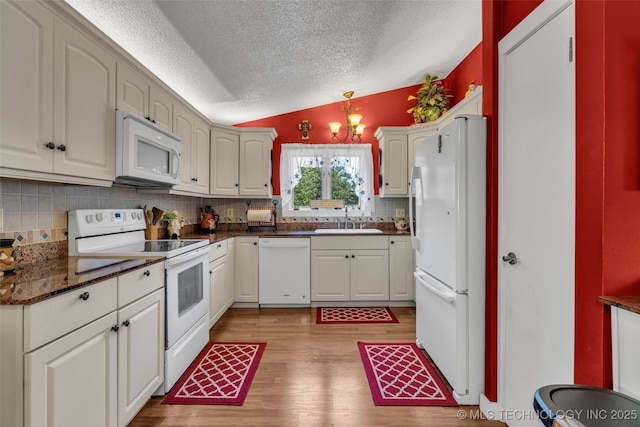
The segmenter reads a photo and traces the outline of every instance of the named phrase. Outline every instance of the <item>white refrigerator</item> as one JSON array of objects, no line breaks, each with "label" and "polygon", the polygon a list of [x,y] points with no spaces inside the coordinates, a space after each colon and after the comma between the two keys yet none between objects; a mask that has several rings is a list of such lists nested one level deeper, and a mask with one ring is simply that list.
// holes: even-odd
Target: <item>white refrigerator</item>
[{"label": "white refrigerator", "polygon": [[417,145],[415,164],[412,174],[412,195],[410,203],[412,245],[416,252],[416,340],[419,347],[424,348],[453,388],[454,398],[461,404],[477,404],[484,389],[485,262],[486,206],[486,125],[484,117],[471,116],[456,116],[454,121]]}]

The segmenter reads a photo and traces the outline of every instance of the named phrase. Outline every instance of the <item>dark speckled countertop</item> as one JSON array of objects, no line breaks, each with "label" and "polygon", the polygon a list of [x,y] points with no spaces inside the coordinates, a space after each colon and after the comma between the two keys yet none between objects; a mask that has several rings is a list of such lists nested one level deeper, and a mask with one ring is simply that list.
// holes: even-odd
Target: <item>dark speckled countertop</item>
[{"label": "dark speckled countertop", "polygon": [[165,257],[128,258],[124,257],[97,258],[93,257],[74,257],[70,256],[53,259],[40,263],[26,264],[17,268],[11,272],[5,272],[4,276],[0,277],[0,305],[26,305],[42,301],[48,298],[82,286],[89,285],[142,267],[161,262]]},{"label": "dark speckled countertop", "polygon": [[386,230],[383,229],[381,234],[369,234],[365,233],[361,234],[318,234],[311,230],[280,230],[276,231],[268,230],[261,230],[249,232],[245,230],[236,230],[234,231],[228,230],[212,233],[198,233],[198,232],[181,235],[181,238],[188,239],[209,239],[210,243],[214,243],[219,241],[238,236],[241,237],[253,236],[262,237],[291,237],[346,236],[407,236],[410,234],[406,231]]},{"label": "dark speckled countertop", "polygon": [[604,304],[621,308],[635,313],[640,314],[640,296],[601,296],[598,300]]},{"label": "dark speckled countertop", "polygon": [[[111,257],[107,258],[91,257],[72,257],[62,256],[57,258],[42,260],[21,265],[12,272],[6,272],[4,276],[0,276],[0,305],[26,305],[38,302],[73,289],[105,280],[136,269],[162,261],[164,257],[129,258],[125,257]],[[245,230],[222,230],[211,233],[194,232],[181,235],[182,239],[207,239],[212,243],[238,236],[277,237],[303,237],[320,236],[312,230],[282,230],[258,229],[249,233]],[[383,229],[381,234],[350,234],[346,236],[409,236],[407,231],[397,231],[393,228]],[[321,236],[345,236],[345,234],[322,234]]]}]

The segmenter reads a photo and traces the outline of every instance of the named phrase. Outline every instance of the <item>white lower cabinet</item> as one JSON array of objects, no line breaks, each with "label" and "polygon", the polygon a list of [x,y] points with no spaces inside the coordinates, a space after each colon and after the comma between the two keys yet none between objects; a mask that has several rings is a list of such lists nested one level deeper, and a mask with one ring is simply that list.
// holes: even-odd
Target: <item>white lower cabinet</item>
[{"label": "white lower cabinet", "polygon": [[209,265],[210,281],[210,312],[209,327],[213,326],[233,303],[234,299],[233,262],[234,239],[229,239],[223,241],[214,243],[210,245],[210,261]]},{"label": "white lower cabinet", "polygon": [[253,236],[249,237],[235,237],[235,303],[259,303],[258,295],[259,289],[258,285],[259,271],[259,259],[258,236]]},{"label": "white lower cabinet", "polygon": [[[12,311],[15,331],[8,335],[6,331],[1,331],[0,342],[8,343],[7,338],[15,342],[22,336],[24,344],[24,427],[77,427],[125,427],[164,381],[164,343],[165,339],[164,270],[163,263],[157,263],[92,285],[83,287],[23,308],[23,321],[16,316],[18,312]],[[7,395],[8,390],[0,383],[0,394]],[[20,405],[22,401],[16,397],[15,404]],[[14,394],[22,390],[12,390]]]},{"label": "white lower cabinet", "polygon": [[352,301],[362,301],[389,300],[389,250],[351,250],[350,281],[350,297]]},{"label": "white lower cabinet", "polygon": [[126,306],[118,311],[118,389],[118,426],[126,426],[147,402],[152,394],[164,381],[164,341],[165,337],[164,320],[164,289],[160,289]]},{"label": "white lower cabinet", "polygon": [[410,301],[415,300],[415,280],[413,274],[415,270],[415,261],[414,252],[411,243],[411,237],[408,235],[400,236],[389,236],[389,254],[390,300],[395,301],[401,300],[404,301]]},{"label": "white lower cabinet", "polygon": [[350,267],[351,263],[348,252],[344,250],[311,250],[311,301],[348,301],[350,298]]},{"label": "white lower cabinet", "polygon": [[348,237],[344,236],[336,237],[311,237],[311,294],[312,302],[317,301],[384,301],[389,300],[389,261],[388,240],[387,236],[368,236]]},{"label": "white lower cabinet", "polygon": [[111,329],[117,323],[117,314],[113,312],[39,349],[25,355],[25,426],[34,427],[51,427],[55,426],[76,427],[86,427],[117,426],[117,334]]}]

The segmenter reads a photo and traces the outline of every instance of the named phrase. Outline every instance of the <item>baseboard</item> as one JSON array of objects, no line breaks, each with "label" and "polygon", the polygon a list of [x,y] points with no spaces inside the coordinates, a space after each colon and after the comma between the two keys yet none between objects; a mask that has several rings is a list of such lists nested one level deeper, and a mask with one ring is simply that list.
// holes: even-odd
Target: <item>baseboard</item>
[{"label": "baseboard", "polygon": [[480,401],[479,405],[480,409],[485,417],[490,420],[496,420],[501,421],[501,407],[499,403],[490,401],[484,394],[480,394]]}]

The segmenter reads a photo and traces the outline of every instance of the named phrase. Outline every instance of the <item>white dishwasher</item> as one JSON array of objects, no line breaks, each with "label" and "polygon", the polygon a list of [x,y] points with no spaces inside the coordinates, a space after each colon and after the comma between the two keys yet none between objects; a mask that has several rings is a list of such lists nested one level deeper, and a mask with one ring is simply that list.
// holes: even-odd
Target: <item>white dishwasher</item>
[{"label": "white dishwasher", "polygon": [[299,306],[310,306],[310,238],[259,238],[259,302],[261,306],[265,305],[286,307]]}]

